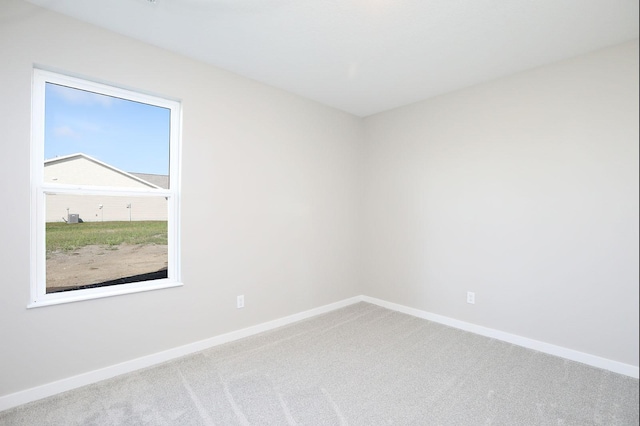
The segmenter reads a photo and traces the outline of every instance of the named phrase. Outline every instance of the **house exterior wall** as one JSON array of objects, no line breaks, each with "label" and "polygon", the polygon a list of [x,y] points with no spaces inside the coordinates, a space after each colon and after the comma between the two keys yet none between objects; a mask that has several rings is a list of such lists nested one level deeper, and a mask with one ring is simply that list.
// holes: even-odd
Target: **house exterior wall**
[{"label": "house exterior wall", "polygon": [[[108,221],[132,221],[167,220],[168,211],[166,197],[86,195],[52,194],[46,196],[46,222],[62,222],[68,220],[68,214],[79,214],[80,219],[85,222]],[[153,188],[153,185],[138,180],[113,168],[108,167],[83,156],[79,155],[58,161],[54,160],[45,163],[44,172],[44,180],[51,183],[134,188]]]},{"label": "house exterior wall", "polygon": [[54,182],[60,184],[69,184],[124,187],[131,188],[153,188],[153,186],[145,184],[115,170],[81,156],[77,156],[71,158],[55,161],[45,164],[44,177],[44,182]]},{"label": "house exterior wall", "polygon": [[46,202],[46,222],[62,222],[66,220],[69,214],[79,214],[80,219],[85,222],[114,221],[147,221],[154,220],[167,221],[167,202],[165,197],[134,197],[120,196],[86,195],[80,196],[76,195],[58,194],[56,195],[47,195]]}]

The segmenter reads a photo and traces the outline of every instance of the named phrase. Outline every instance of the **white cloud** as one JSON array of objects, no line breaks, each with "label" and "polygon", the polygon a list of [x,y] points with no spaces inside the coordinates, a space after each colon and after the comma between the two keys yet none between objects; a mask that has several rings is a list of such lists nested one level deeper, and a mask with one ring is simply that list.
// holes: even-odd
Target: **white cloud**
[{"label": "white cloud", "polygon": [[74,131],[71,127],[67,126],[60,126],[53,129],[54,135],[58,137],[71,137],[69,138],[79,139],[81,136],[78,132]]}]

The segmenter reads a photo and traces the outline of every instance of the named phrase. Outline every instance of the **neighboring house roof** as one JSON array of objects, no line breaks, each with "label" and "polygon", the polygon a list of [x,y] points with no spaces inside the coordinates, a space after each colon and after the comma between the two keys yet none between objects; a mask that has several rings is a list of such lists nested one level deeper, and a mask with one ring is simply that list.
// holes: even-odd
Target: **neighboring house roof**
[{"label": "neighboring house roof", "polygon": [[[45,169],[48,167],[58,165],[62,163],[80,160],[85,160],[131,180],[131,181],[151,188],[160,189],[167,189],[167,188],[140,177],[142,174],[134,174],[123,171],[106,163],[100,161],[88,155],[81,153],[77,153],[46,160],[44,162]],[[63,183],[81,183],[79,182],[60,182]],[[168,183],[168,175],[166,178]],[[153,175],[145,175],[148,176],[155,176]],[[57,181],[57,178],[53,179]]]},{"label": "neighboring house roof", "polygon": [[130,174],[151,183],[156,185],[164,189],[169,189],[169,176],[167,175],[150,174],[130,172]]}]

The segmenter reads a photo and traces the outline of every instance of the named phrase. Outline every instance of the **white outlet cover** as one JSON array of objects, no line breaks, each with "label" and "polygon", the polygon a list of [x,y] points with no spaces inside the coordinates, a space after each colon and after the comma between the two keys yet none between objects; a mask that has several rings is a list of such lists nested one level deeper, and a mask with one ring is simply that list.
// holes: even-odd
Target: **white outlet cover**
[{"label": "white outlet cover", "polygon": [[475,304],[475,293],[473,292],[467,292],[467,303],[471,304]]}]

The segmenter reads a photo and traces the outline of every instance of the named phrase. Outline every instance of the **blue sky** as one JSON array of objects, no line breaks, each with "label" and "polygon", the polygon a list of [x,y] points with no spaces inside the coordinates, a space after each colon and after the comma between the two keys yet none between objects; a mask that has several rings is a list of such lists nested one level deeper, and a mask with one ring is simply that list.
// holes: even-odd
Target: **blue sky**
[{"label": "blue sky", "polygon": [[77,153],[84,153],[101,161],[127,172],[162,174],[169,174],[169,147],[170,113],[169,109],[98,94],[54,84],[47,82],[45,92],[45,159]]}]

